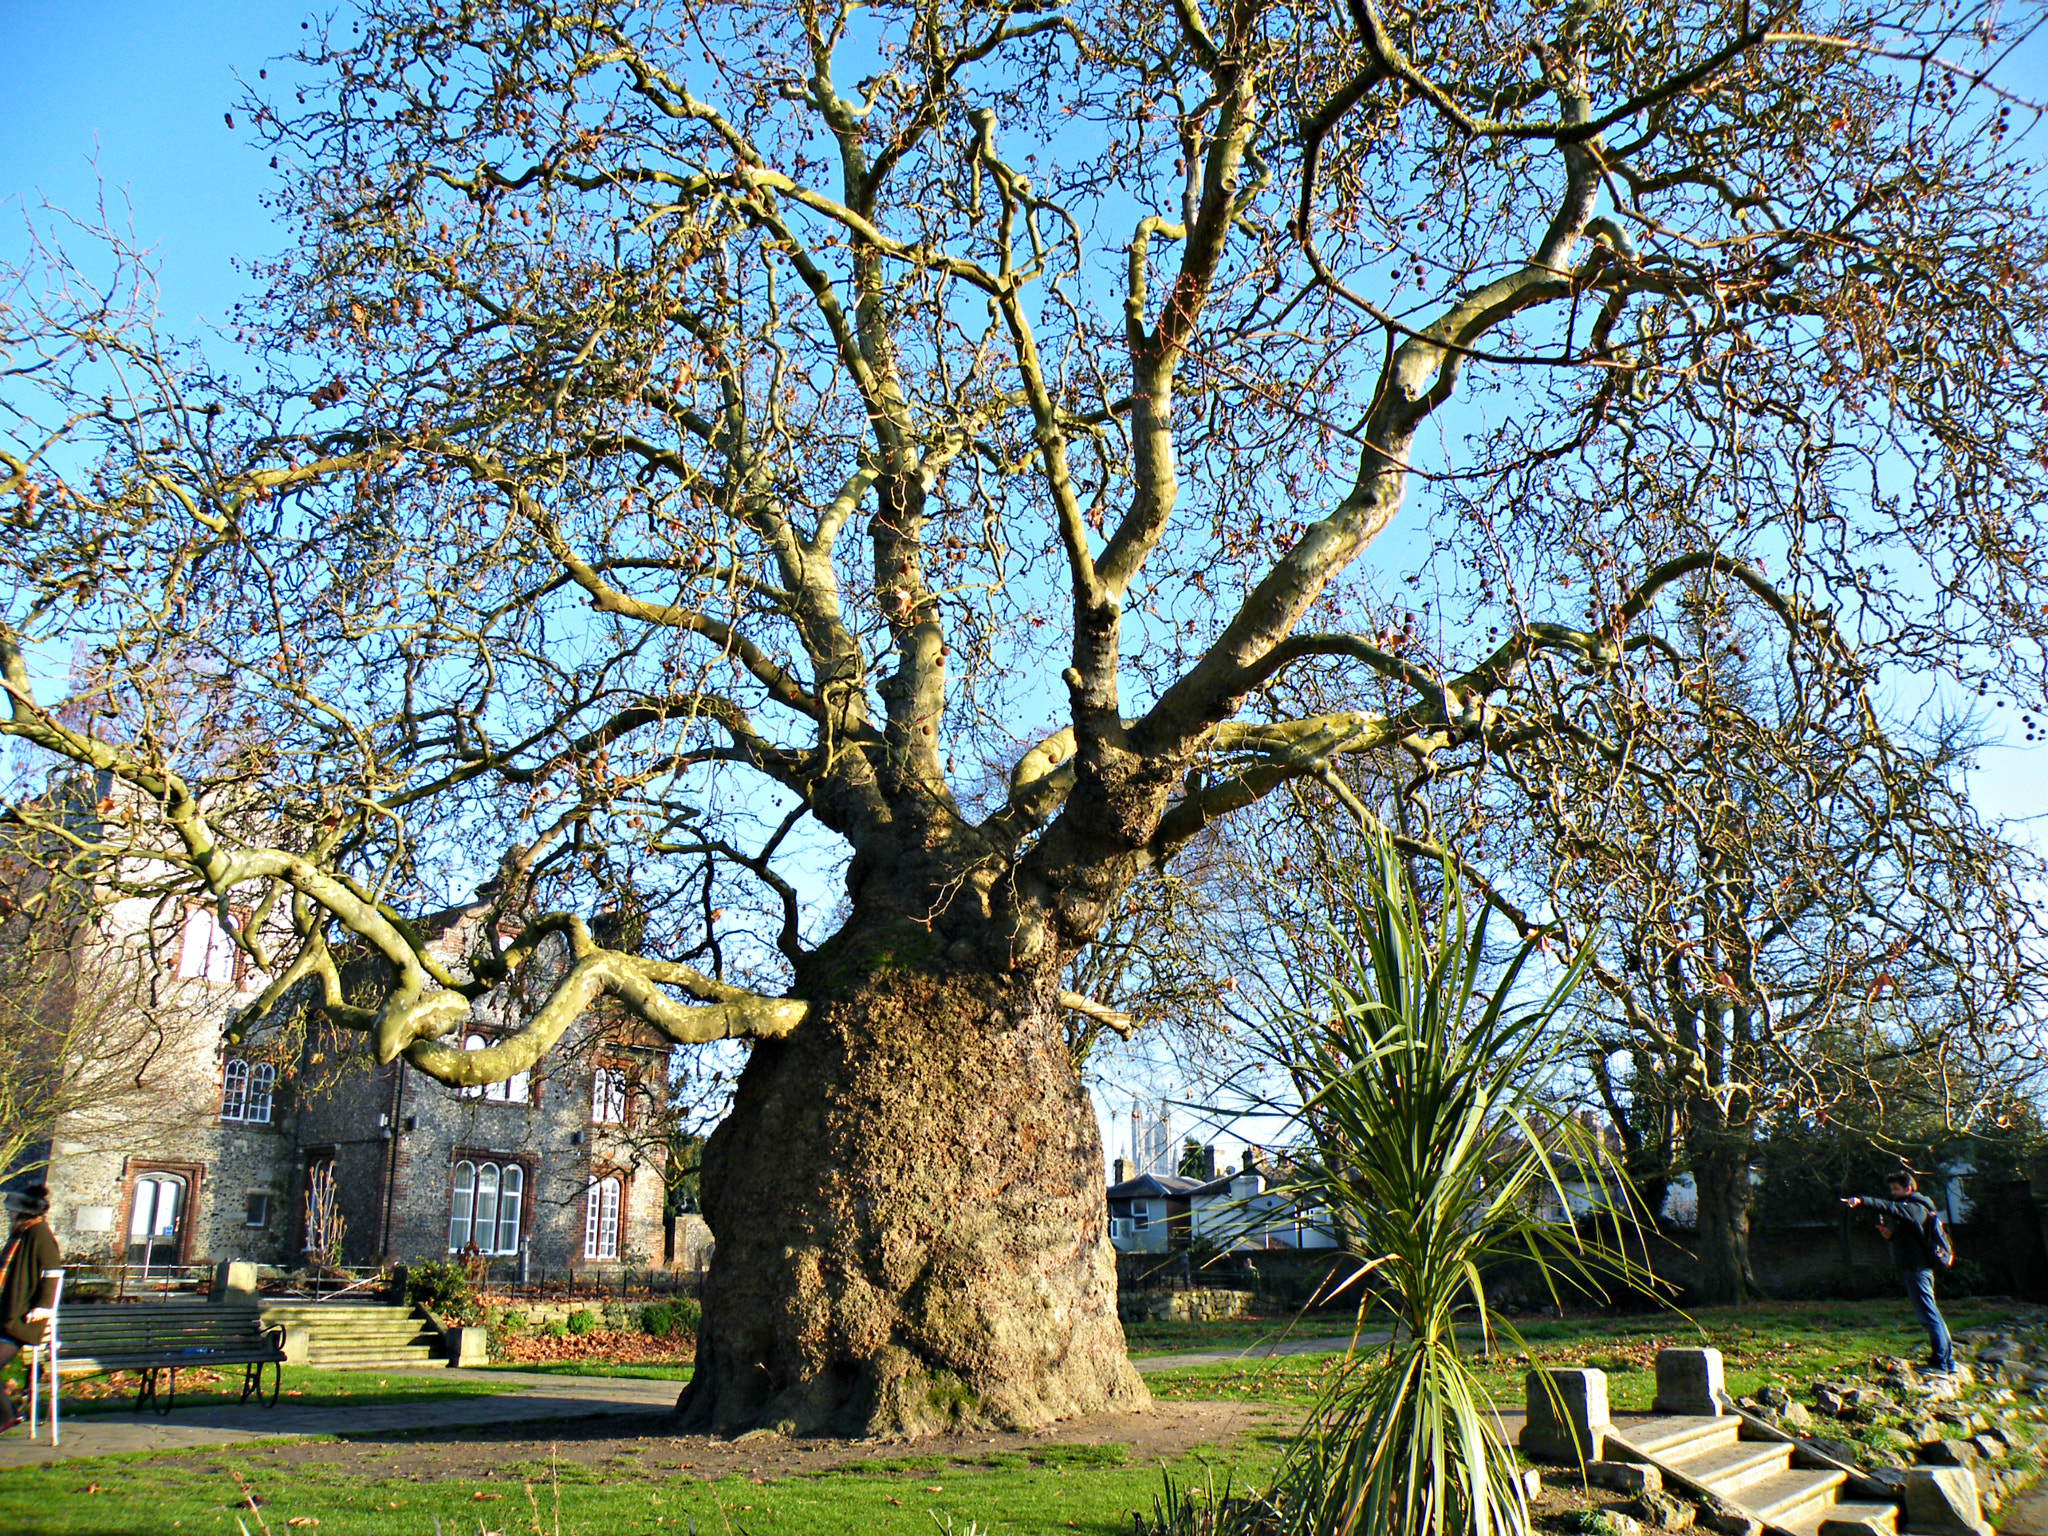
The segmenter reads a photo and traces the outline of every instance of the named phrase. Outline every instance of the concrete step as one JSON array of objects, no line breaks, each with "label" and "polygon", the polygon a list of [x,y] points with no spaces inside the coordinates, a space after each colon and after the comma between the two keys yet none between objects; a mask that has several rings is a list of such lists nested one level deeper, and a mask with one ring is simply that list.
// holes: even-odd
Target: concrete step
[{"label": "concrete step", "polygon": [[407,1372],[445,1369],[449,1364],[444,1358],[424,1357],[406,1357],[402,1358],[388,1358],[328,1360],[309,1360],[309,1367],[326,1370],[377,1371],[402,1371]]},{"label": "concrete step", "polygon": [[1774,1474],[1744,1488],[1736,1501],[1747,1511],[1771,1526],[1788,1527],[1810,1518],[1815,1519],[1837,1502],[1837,1490],[1846,1483],[1846,1475],[1840,1471],[1799,1469]]},{"label": "concrete step", "polygon": [[285,1304],[263,1304],[259,1310],[266,1321],[316,1322],[334,1320],[373,1320],[383,1318],[412,1318],[416,1309],[403,1305]]},{"label": "concrete step", "polygon": [[418,1319],[403,1319],[389,1324],[363,1325],[291,1324],[286,1326],[305,1327],[311,1338],[358,1339],[410,1338],[422,1333],[424,1326]]},{"label": "concrete step", "polygon": [[1796,1536],[1895,1536],[1900,1511],[1895,1504],[1858,1501],[1841,1501],[1825,1507],[1810,1519],[1790,1528]]},{"label": "concrete step", "polygon": [[1782,1442],[1739,1441],[1714,1445],[1703,1451],[1676,1457],[1661,1458],[1672,1469],[1726,1497],[1736,1497],[1739,1491],[1770,1476],[1787,1471],[1791,1465],[1793,1447]]},{"label": "concrete step", "polygon": [[308,1355],[312,1361],[355,1357],[370,1358],[405,1358],[421,1352],[432,1354],[438,1351],[440,1341],[432,1337],[415,1337],[395,1340],[369,1340],[331,1339],[310,1341]]},{"label": "concrete step", "polygon": [[1715,1447],[1734,1444],[1739,1436],[1742,1421],[1732,1415],[1713,1417],[1670,1417],[1647,1420],[1611,1434],[1629,1448],[1652,1460],[1669,1461],[1700,1454]]},{"label": "concrete step", "polygon": [[416,1350],[313,1350],[304,1362],[321,1370],[335,1370],[341,1366],[383,1366],[433,1364],[444,1364],[433,1351],[423,1347]]}]

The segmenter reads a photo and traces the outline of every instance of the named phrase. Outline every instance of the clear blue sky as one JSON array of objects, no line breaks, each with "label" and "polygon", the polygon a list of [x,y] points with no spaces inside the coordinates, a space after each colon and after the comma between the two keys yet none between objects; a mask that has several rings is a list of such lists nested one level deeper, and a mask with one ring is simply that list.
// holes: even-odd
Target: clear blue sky
[{"label": "clear blue sky", "polygon": [[[103,190],[112,220],[130,225],[138,242],[153,251],[161,282],[161,320],[167,332],[188,334],[203,323],[222,323],[245,284],[235,260],[267,253],[281,242],[259,201],[271,174],[239,120],[232,131],[223,120],[240,96],[239,84],[297,45],[306,10],[245,0],[143,3],[139,0],[3,0],[9,59],[8,89],[0,94],[0,253],[19,249],[24,216],[44,222],[43,202],[89,217]],[[2048,840],[2048,749],[2021,747],[2013,710],[1993,711],[1992,727],[2010,726],[2012,744],[1987,750],[1976,785],[1977,802],[1992,815],[2035,818],[2036,843]],[[1127,1121],[1120,1114],[1106,1136],[1112,1156],[1128,1145]],[[1127,1099],[1103,1107],[1128,1111]]]}]

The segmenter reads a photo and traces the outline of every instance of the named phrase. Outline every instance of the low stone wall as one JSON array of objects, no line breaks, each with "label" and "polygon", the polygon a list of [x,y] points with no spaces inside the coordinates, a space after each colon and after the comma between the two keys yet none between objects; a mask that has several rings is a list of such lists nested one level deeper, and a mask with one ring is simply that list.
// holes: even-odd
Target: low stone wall
[{"label": "low stone wall", "polygon": [[1247,1316],[1255,1299],[1252,1292],[1214,1289],[1121,1291],[1118,1300],[1120,1319],[1127,1322],[1203,1322]]},{"label": "low stone wall", "polygon": [[594,1298],[540,1301],[515,1299],[490,1303],[493,1312],[500,1319],[516,1314],[528,1325],[543,1327],[552,1322],[566,1323],[571,1314],[581,1311],[591,1312],[597,1317],[599,1327],[617,1331],[632,1331],[640,1328],[642,1314],[648,1306],[670,1304],[671,1298],[625,1301]]}]

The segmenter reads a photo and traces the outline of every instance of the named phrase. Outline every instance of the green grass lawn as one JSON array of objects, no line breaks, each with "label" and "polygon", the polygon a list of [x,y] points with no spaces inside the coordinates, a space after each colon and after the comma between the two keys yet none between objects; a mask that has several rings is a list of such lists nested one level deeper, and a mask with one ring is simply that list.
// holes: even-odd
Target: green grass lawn
[{"label": "green grass lawn", "polygon": [[[331,1405],[376,1406],[462,1397],[485,1396],[519,1389],[469,1378],[425,1374],[418,1376],[382,1376],[372,1371],[338,1370],[285,1366],[279,1405],[324,1406]],[[116,1382],[105,1377],[66,1378],[62,1395],[62,1413],[67,1416],[133,1411],[135,1381],[125,1375]],[[178,1376],[176,1404],[170,1416],[172,1423],[185,1407],[233,1405],[239,1400],[242,1380],[240,1367],[220,1369],[181,1369]],[[17,1380],[11,1389],[25,1401],[25,1389]],[[82,1398],[81,1390],[96,1394]]]},{"label": "green grass lawn", "polygon": [[[1502,1408],[1519,1409],[1530,1366],[1594,1366],[1607,1371],[1610,1408],[1617,1413],[1647,1413],[1655,1394],[1655,1355],[1663,1347],[1710,1345],[1723,1351],[1728,1386],[1736,1396],[1748,1394],[1774,1379],[1800,1392],[1815,1379],[1864,1367],[1873,1355],[1923,1356],[1925,1338],[1902,1298],[1897,1300],[1797,1303],[1701,1309],[1685,1316],[1674,1313],[1527,1323],[1519,1330],[1527,1355],[1502,1339],[1498,1356],[1482,1365],[1479,1375]],[[1334,1356],[1309,1355],[1192,1368],[1152,1378],[1153,1391],[1166,1398],[1213,1398],[1307,1405],[1338,1364]],[[1945,1303],[1944,1312],[1952,1330],[1996,1324],[2010,1309],[1963,1300]]]},{"label": "green grass lawn", "polygon": [[[857,1529],[864,1536],[931,1536],[934,1532],[1128,1534],[1131,1510],[1150,1507],[1164,1468],[1131,1458],[1122,1446],[1042,1447],[955,1459],[915,1452],[841,1472],[757,1482],[746,1476],[709,1481],[664,1467],[663,1441],[650,1439],[598,1465],[509,1462],[488,1476],[435,1471],[430,1442],[378,1451],[371,1471],[286,1463],[274,1448],[239,1446],[14,1468],[0,1482],[0,1529],[29,1536],[159,1536],[168,1531],[260,1535],[432,1536],[438,1516],[443,1536],[615,1536],[697,1529],[707,1536],[817,1536]],[[1654,1391],[1654,1353],[1661,1345],[1710,1343],[1724,1350],[1731,1387],[1740,1394],[1778,1377],[1800,1391],[1813,1379],[1863,1365],[1873,1354],[1918,1354],[1922,1338],[1902,1301],[1790,1304],[1623,1318],[1530,1322],[1521,1332],[1538,1364],[1592,1364],[1607,1370],[1615,1410],[1643,1412]],[[1177,1370],[1148,1378],[1160,1400],[1225,1399],[1271,1405],[1271,1428],[1237,1444],[1198,1452],[1171,1468],[1181,1478],[1262,1477],[1277,1456],[1278,1432],[1297,1417],[1341,1363],[1337,1356],[1307,1355]],[[306,1400],[346,1394],[352,1402],[389,1401],[483,1384],[305,1370],[287,1374]],[[1502,1408],[1519,1408],[1526,1363],[1504,1353],[1481,1369]],[[2006,1309],[1963,1301],[1946,1308],[1956,1329],[1998,1322]],[[1210,1328],[1166,1340],[1176,1349],[1197,1348],[1242,1329]],[[620,1366],[613,1373],[644,1375],[678,1368]],[[239,1508],[245,1488],[259,1499],[258,1513]]]},{"label": "green grass lawn", "polygon": [[[437,1517],[443,1536],[474,1536],[480,1530],[512,1536],[620,1536],[689,1531],[767,1536],[930,1536],[940,1531],[1128,1535],[1131,1510],[1148,1506],[1161,1486],[1161,1467],[1134,1465],[1121,1446],[1089,1446],[992,1456],[972,1465],[908,1457],[862,1470],[758,1483],[741,1475],[714,1481],[669,1476],[656,1453],[594,1468],[577,1464],[515,1463],[493,1477],[421,1482],[406,1476],[371,1478],[334,1468],[273,1465],[261,1452],[242,1447],[151,1458],[127,1457],[11,1470],[0,1484],[0,1528],[25,1536],[162,1536],[166,1532],[315,1532],[317,1536],[433,1536]],[[1176,1471],[1199,1480],[1209,1468],[1201,1456],[1180,1463]],[[248,1493],[260,1502],[253,1513],[243,1501]]]}]

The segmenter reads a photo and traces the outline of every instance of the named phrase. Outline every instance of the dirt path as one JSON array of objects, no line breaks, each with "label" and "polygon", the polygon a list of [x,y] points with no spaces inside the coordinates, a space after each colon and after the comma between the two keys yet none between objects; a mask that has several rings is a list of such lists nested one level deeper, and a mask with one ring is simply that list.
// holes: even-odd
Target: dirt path
[{"label": "dirt path", "polygon": [[546,1467],[603,1469],[607,1477],[637,1469],[650,1476],[718,1479],[739,1475],[763,1481],[866,1467],[876,1475],[926,1480],[938,1469],[967,1473],[985,1465],[1016,1465],[1016,1458],[1077,1464],[1170,1462],[1201,1446],[1226,1446],[1247,1433],[1280,1433],[1284,1426],[1270,1408],[1255,1404],[1200,1402],[1155,1405],[1151,1411],[1102,1415],[1037,1431],[938,1436],[911,1443],[753,1435],[734,1440],[698,1435],[677,1436],[667,1412],[620,1413],[547,1423],[526,1421],[350,1433],[348,1440],[262,1440],[237,1447],[275,1469],[314,1466],[373,1477],[407,1476],[423,1480],[530,1481]]}]

